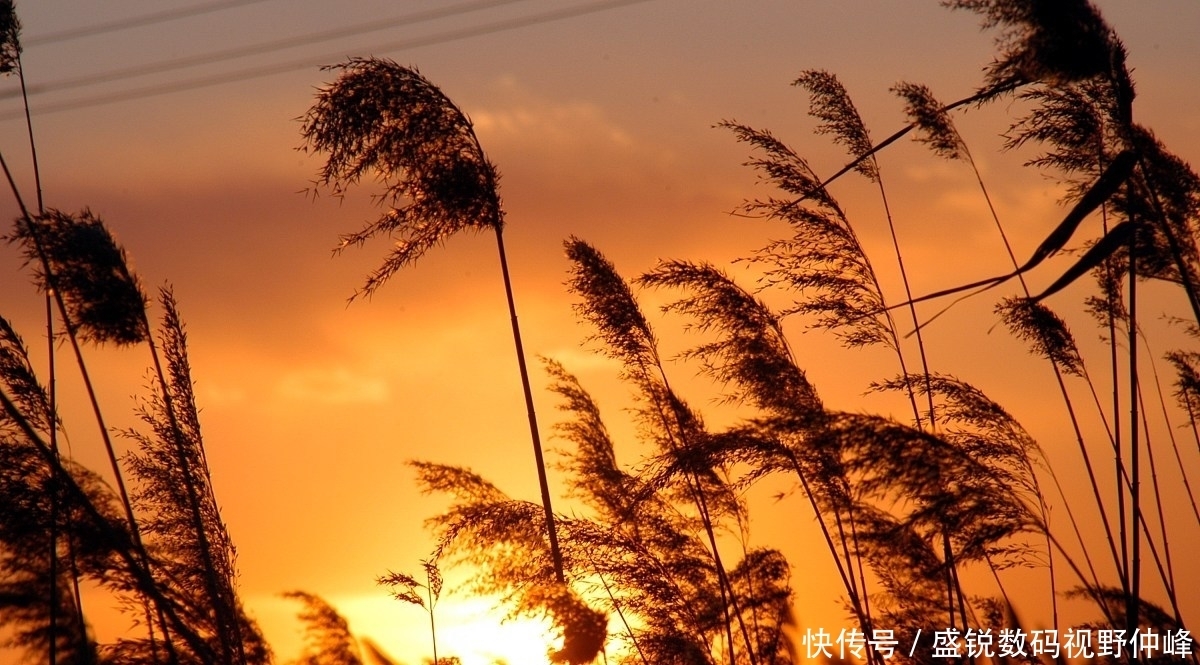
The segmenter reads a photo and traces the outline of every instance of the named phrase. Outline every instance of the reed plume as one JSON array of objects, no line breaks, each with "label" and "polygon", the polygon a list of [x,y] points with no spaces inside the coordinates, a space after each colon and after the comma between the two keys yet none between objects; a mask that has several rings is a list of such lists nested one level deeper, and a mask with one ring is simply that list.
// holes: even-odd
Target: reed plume
[{"label": "reed plume", "polygon": [[328,155],[317,182],[340,197],[366,174],[379,178],[385,190],[376,199],[388,209],[360,231],[342,236],[340,249],[364,244],[375,236],[391,237],[397,242],[381,267],[370,275],[359,293],[369,296],[399,270],[420,258],[425,252],[460,232],[502,228],[503,216],[497,189],[498,173],[484,155],[468,118],[434,85],[416,71],[387,60],[358,58],[326,69],[341,72],[336,82],[318,91],[317,100],[302,119],[305,150]]},{"label": "reed plume", "polygon": [[304,650],[298,659],[290,661],[288,665],[363,665],[360,648],[356,639],[351,633],[348,622],[339,614],[335,608],[319,596],[303,591],[292,591],[282,594],[286,598],[295,600],[303,604],[298,616],[304,625],[305,637]]},{"label": "reed plume", "polygon": [[[439,664],[435,618],[435,607],[441,595],[443,580],[441,573],[435,561],[427,560],[421,562],[426,578],[425,583],[421,583],[409,574],[391,572],[376,579],[377,584],[390,588],[392,596],[399,601],[419,606],[429,614],[434,665]],[[424,589],[425,597],[421,596],[418,589]]]},{"label": "reed plume", "polygon": [[543,454],[503,240],[504,216],[498,192],[498,172],[485,156],[469,119],[443,92],[414,69],[402,67],[389,60],[357,58],[327,69],[342,71],[336,82],[318,91],[317,100],[303,118],[304,150],[328,154],[317,183],[340,197],[367,172],[379,177],[385,192],[376,199],[388,208],[379,218],[357,233],[342,235],[339,250],[381,235],[395,239],[395,246],[382,265],[369,276],[360,293],[370,295],[400,269],[420,258],[425,252],[463,230],[494,230],[507,301],[554,567],[559,583],[565,582]]},{"label": "reed plume", "polygon": [[243,612],[236,591],[235,549],[222,518],[213,489],[193,389],[186,333],[173,292],[165,287],[158,298],[165,313],[159,331],[160,345],[166,361],[165,381],[155,380],[150,387],[150,396],[139,405],[138,414],[147,430],[128,429],[124,434],[139,445],[126,461],[139,486],[132,497],[141,514],[140,527],[153,554],[156,575],[176,593],[195,631],[211,640],[224,663],[263,663],[271,656],[255,624]]},{"label": "reed plume", "polygon": [[845,213],[804,159],[769,132],[726,121],[720,125],[733,131],[738,141],[748,143],[764,156],[751,159],[745,164],[763,173],[764,180],[796,198],[788,200],[774,198],[758,199],[745,202],[740,210],[746,215],[781,220],[791,227],[794,237],[774,241],[756,252],[751,260],[766,265],[766,284],[780,286],[796,293],[795,303],[780,312],[781,316],[801,314],[813,317],[813,327],[829,330],[851,348],[880,344],[897,346],[893,325],[888,317],[875,271]]},{"label": "reed plume", "polygon": [[[607,619],[583,603],[569,586],[558,582],[557,570],[547,564],[547,547],[541,510],[537,504],[512,499],[488,481],[468,469],[424,462],[409,462],[417,473],[418,484],[424,492],[449,493],[455,500],[446,512],[427,520],[439,538],[432,563],[446,557],[473,565],[478,572],[471,579],[471,589],[481,595],[496,596],[511,607],[512,615],[546,616],[551,619],[563,640],[563,647],[553,655],[556,661],[580,665],[591,662],[602,648],[606,637]],[[394,573],[381,579],[381,583],[409,586],[407,578]],[[563,557],[570,580],[577,577],[572,557]],[[573,521],[559,516],[558,521],[566,537],[571,531]]]},{"label": "reed plume", "polygon": [[[630,288],[611,263],[596,249],[582,240],[573,237],[564,243],[572,264],[568,289],[582,298],[575,308],[581,317],[593,325],[597,337],[603,341],[602,351],[623,363],[623,376],[638,388],[640,398],[644,403],[643,419],[657,436],[660,449],[671,454],[684,452],[708,436],[701,420],[672,390],[657,348],[657,341]],[[727,576],[715,535],[716,524],[721,515],[733,513],[727,508],[735,505],[716,470],[696,467],[685,477],[684,491],[694,504],[707,537],[720,584],[722,603],[728,603],[732,618],[727,620],[729,649],[733,649],[732,623],[736,620],[751,662],[756,663],[752,645]]]},{"label": "reed plume", "polygon": [[45,292],[61,294],[65,306],[67,326],[83,341],[129,345],[143,341],[147,334],[143,323],[146,302],[139,283],[129,270],[126,256],[102,221],[87,209],[75,215],[52,209],[45,214],[21,221],[10,239],[20,244],[27,262],[33,265],[40,288]]}]

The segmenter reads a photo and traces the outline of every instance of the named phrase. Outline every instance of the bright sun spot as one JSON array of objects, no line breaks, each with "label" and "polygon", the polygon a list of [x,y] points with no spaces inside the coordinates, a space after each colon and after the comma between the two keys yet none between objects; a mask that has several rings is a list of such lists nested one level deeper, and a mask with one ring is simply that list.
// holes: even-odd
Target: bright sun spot
[{"label": "bright sun spot", "polygon": [[[554,641],[547,622],[523,618],[505,621],[503,610],[494,608],[494,602],[489,599],[445,597],[438,604],[436,612],[438,653],[439,658],[458,657],[464,665],[492,665],[500,662],[509,665],[544,665],[548,663],[547,653]],[[403,604],[388,597],[332,597],[328,599],[348,621],[356,636],[371,640],[393,659],[406,665],[419,665],[432,658],[428,615],[419,607]]]}]

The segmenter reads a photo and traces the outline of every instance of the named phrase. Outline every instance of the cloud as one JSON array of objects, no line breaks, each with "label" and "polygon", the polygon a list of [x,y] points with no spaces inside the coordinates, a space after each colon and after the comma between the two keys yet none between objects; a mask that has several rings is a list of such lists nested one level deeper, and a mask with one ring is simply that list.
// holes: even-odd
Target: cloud
[{"label": "cloud", "polygon": [[492,111],[481,111],[474,116],[474,121],[480,133],[491,135],[500,140],[513,137],[526,138],[536,136],[539,141],[548,141],[555,147],[571,147],[583,144],[603,144],[625,149],[634,143],[629,133],[609,120],[599,106],[585,102],[573,102],[554,104],[536,101],[532,104],[524,104]]},{"label": "cloud", "polygon": [[315,402],[329,404],[382,403],[390,398],[390,390],[386,381],[380,377],[354,371],[340,366],[329,368],[308,368],[284,374],[276,384],[276,395],[284,400],[302,402]]},{"label": "cloud", "polygon": [[195,390],[200,404],[220,406],[243,403],[247,398],[247,392],[244,387],[237,385],[215,384],[211,382],[197,383]]},{"label": "cloud", "polygon": [[534,154],[542,158],[549,156],[569,156],[576,161],[584,156],[590,161],[600,157],[622,157],[647,151],[646,137],[639,136],[616,120],[603,102],[583,99],[550,99],[510,77],[498,80],[492,87],[490,99],[470,111],[471,119],[485,146]]}]

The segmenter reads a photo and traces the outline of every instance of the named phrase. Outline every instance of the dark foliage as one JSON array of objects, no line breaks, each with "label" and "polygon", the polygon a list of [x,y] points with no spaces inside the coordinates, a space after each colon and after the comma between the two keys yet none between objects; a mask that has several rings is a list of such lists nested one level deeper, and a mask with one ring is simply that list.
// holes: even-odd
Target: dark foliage
[{"label": "dark foliage", "polygon": [[1124,58],[1119,43],[1095,7],[1087,0],[1060,0],[1053,2],[1038,0],[943,0],[942,4],[951,8],[971,10],[984,16],[984,28],[1002,28],[996,44],[1000,53],[989,68],[987,80],[992,84],[1015,79],[1026,82],[1043,81],[1054,83],[1067,83],[1110,74],[1119,53]]}]

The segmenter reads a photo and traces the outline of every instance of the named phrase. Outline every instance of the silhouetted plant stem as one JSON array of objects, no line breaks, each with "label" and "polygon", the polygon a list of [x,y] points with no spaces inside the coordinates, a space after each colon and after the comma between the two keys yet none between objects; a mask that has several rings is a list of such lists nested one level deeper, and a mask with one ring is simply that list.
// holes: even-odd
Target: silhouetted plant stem
[{"label": "silhouetted plant stem", "polygon": [[1189,479],[1189,475],[1184,464],[1168,411],[1166,399],[1163,390],[1162,381],[1157,371],[1157,364],[1154,360],[1154,355],[1145,334],[1140,335],[1147,352],[1153,376],[1159,403],[1168,436],[1171,443],[1172,452],[1181,476],[1197,525],[1200,526],[1200,512]]},{"label": "silhouetted plant stem", "polygon": [[1187,411],[1190,429],[1193,435],[1193,439],[1197,446],[1198,453],[1200,451],[1200,424],[1197,423],[1197,416],[1195,407],[1193,405],[1191,396],[1185,390],[1183,393],[1183,401]]},{"label": "silhouetted plant stem", "polygon": [[233,607],[233,602],[218,580],[218,576],[200,505],[201,501],[188,454],[183,445],[183,430],[179,423],[170,385],[166,377],[148,317],[143,317],[147,343],[151,353],[156,376],[158,380],[176,451],[181,474],[184,479],[189,510],[199,547],[204,573],[204,582],[214,614],[217,636],[226,662],[230,662],[236,654],[237,663],[245,663],[244,646],[240,637],[240,623]]},{"label": "silhouetted plant stem", "polygon": [[538,428],[530,381],[520,332],[501,226],[496,224],[495,229],[499,258],[513,335],[514,343],[520,375],[537,470],[542,503],[544,511],[551,553],[557,581],[561,584],[566,584],[563,560],[558,538],[552,506],[542,444]]},{"label": "silhouetted plant stem", "polygon": [[[1066,494],[1056,473],[1051,466],[1047,465],[1048,470],[1067,513],[1078,543],[1091,576],[1091,582],[1096,588],[1100,586],[1099,578],[1092,561],[1085,541]],[[1111,532],[1109,532],[1109,544],[1114,557],[1114,564],[1118,563],[1115,552],[1115,545],[1111,538]],[[1049,531],[1048,524],[1046,531]]]},{"label": "silhouetted plant stem", "polygon": [[[837,569],[840,578],[851,602],[851,606],[865,634],[869,634],[868,630],[870,623],[863,609],[853,576],[853,569],[847,570],[850,565],[849,552],[845,553],[846,559],[843,565],[843,554],[839,552],[828,526],[823,512],[811,487],[807,476],[795,455],[789,448],[783,447],[785,456],[800,482],[801,487],[813,510],[825,542]],[[846,540],[844,536],[840,540],[844,549]]]},{"label": "silhouetted plant stem", "polygon": [[35,143],[28,97],[28,93],[19,51],[17,51],[17,71],[21,92],[31,155],[32,166],[35,183],[37,206],[40,215],[45,212],[40,172],[40,167]]},{"label": "silhouetted plant stem", "polygon": [[[1161,492],[1158,480],[1157,467],[1154,454],[1148,414],[1143,395],[1139,393],[1141,424],[1144,434],[1146,453],[1151,475],[1151,484],[1157,517],[1159,533],[1162,540],[1162,553],[1166,570],[1166,578],[1163,582],[1168,591],[1169,595],[1174,595],[1175,577],[1166,522],[1166,518],[1163,508]],[[1175,610],[1175,620],[1182,626],[1182,621],[1176,605]],[[1148,532],[1146,536],[1148,541],[1153,537]]]},{"label": "silhouetted plant stem", "polygon": [[1083,590],[1093,601],[1108,622],[1115,625],[1115,619],[1099,593],[1100,586],[1088,582],[1082,571],[1055,536],[1042,524],[1043,529],[1068,566],[1080,582]]},{"label": "silhouetted plant stem", "polygon": [[613,592],[612,588],[602,572],[598,569],[594,558],[590,549],[585,547],[583,550],[588,559],[589,564],[599,579],[613,608],[617,613],[620,620],[630,638],[630,640],[643,665],[650,665],[625,615],[620,603]]},{"label": "silhouetted plant stem", "polygon": [[[697,506],[705,532],[711,548],[714,566],[717,573],[728,640],[730,662],[734,664],[734,641],[732,631],[732,621],[729,614],[731,608],[739,626],[751,665],[758,665],[754,649],[744,622],[737,598],[721,558],[715,534],[715,528],[709,509],[708,502],[699,475],[688,474],[689,489]],[[671,388],[661,361],[654,350],[654,361],[662,382],[665,398],[669,403],[672,419],[668,420],[660,405],[659,412],[663,422],[664,429],[676,453],[690,446],[684,428],[686,414]],[[673,421],[678,429],[678,442],[670,424]]]},{"label": "silhouetted plant stem", "polygon": [[433,586],[432,577],[429,568],[426,568],[426,575],[427,579],[426,588],[427,596],[429,604],[429,611],[431,634],[431,641],[434,665],[438,665],[439,661],[437,653],[437,643],[434,607]]},{"label": "silhouetted plant stem", "polygon": [[[143,545],[138,525],[110,435],[88,370],[82,354],[75,325],[70,316],[61,292],[57,287],[55,274],[41,241],[37,229],[25,204],[2,152],[0,152],[0,167],[4,173],[21,213],[18,223],[26,226],[30,240],[45,276],[47,297],[53,297],[75,358],[110,464],[126,516],[135,550],[148,569],[150,559]],[[153,622],[148,614],[147,625],[152,626]]]},{"label": "silhouetted plant stem", "polygon": [[1137,522],[1141,519],[1140,496],[1139,405],[1137,325],[1137,271],[1136,267],[1137,225],[1129,243],[1129,313],[1128,332],[1130,416],[1130,452],[1131,464],[1130,495],[1132,527],[1132,554],[1129,597],[1126,612],[1128,634],[1132,635],[1138,624],[1138,614],[1140,610],[1141,534]]},{"label": "silhouetted plant stem", "polygon": [[[1160,553],[1151,533],[1150,526],[1145,517],[1144,510],[1136,516],[1136,524],[1131,525],[1133,529],[1138,530],[1146,537],[1145,544],[1155,565],[1160,580],[1163,584],[1174,612],[1178,614],[1180,611],[1165,560],[1165,553]],[[1119,491],[1123,493],[1132,493],[1132,480],[1122,467],[1118,480],[1120,487]],[[1127,599],[1130,594],[1126,590],[1129,586],[1123,586],[1122,590]]]},{"label": "silhouetted plant stem", "polygon": [[104,515],[100,513],[86,493],[74,480],[54,455],[47,442],[43,441],[34,428],[4,390],[0,388],[0,406],[30,443],[39,453],[60,480],[61,485],[95,525],[105,530],[111,539],[111,550],[125,565],[125,569],[133,579],[139,592],[149,598],[177,629],[181,636],[199,657],[208,659],[210,651],[204,640],[192,631],[180,617],[173,603],[162,592],[147,566],[144,551],[131,541],[126,543],[123,537],[133,535],[115,529]]},{"label": "silhouetted plant stem", "polygon": [[[59,596],[58,583],[58,501],[57,478],[52,475],[50,479],[50,575],[50,634],[48,660],[50,665],[57,665],[56,649],[57,645],[57,617],[59,605],[56,601]],[[45,295],[45,316],[47,329],[48,365],[47,396],[51,418],[49,425],[50,446],[55,457],[59,457],[57,426],[56,382],[55,371],[55,337],[53,327],[53,310],[50,295]],[[81,614],[78,618],[81,626],[83,618]]]},{"label": "silhouetted plant stem", "polygon": [[[689,492],[696,505],[711,551],[715,570],[717,574],[723,620],[729,652],[730,664],[734,663],[734,643],[730,613],[730,604],[734,604],[734,613],[741,622],[740,612],[736,610],[736,601],[721,559],[715,536],[715,532],[703,489],[696,474],[689,473],[685,476]],[[679,454],[686,443],[677,440],[677,435],[661,403],[657,403],[656,409],[673,452]],[[682,437],[682,413],[674,398],[666,379],[664,368],[658,363],[658,367],[667,401],[671,402],[670,406],[674,422],[680,429],[678,436]],[[753,661],[753,651],[743,623],[742,628],[748,651]]]},{"label": "silhouetted plant stem", "polygon": [[[1018,271],[1017,278],[1026,298],[1032,297],[1025,276],[1019,272],[1019,263],[977,164],[966,143],[959,137],[964,158],[970,167],[992,218],[1014,271]],[[1054,552],[1047,537],[1047,558],[1053,627],[1059,628],[1058,591],[1054,558]],[[1079,433],[1079,427],[1064,379],[1062,370],[1057,361],[1051,358],[1049,360],[1055,375],[1057,385],[1066,405],[1075,430]],[[1043,521],[1049,524],[1049,511],[1036,473],[1030,468],[1030,474],[1035,486],[1039,502],[1039,511]],[[1079,529],[1069,505],[1066,510],[1075,532],[1079,535]],[[1086,558],[1088,552],[1080,534],[1080,542]],[[999,584],[999,577],[993,566],[993,571]],[[1086,562],[1091,569],[1090,556]],[[1008,596],[1002,591],[1007,603]],[[1095,485],[1094,475],[1090,480]],[[1090,474],[1090,463],[1087,467]],[[1067,497],[1063,494],[1064,503]],[[1091,571],[1095,579],[1095,571]]]}]

